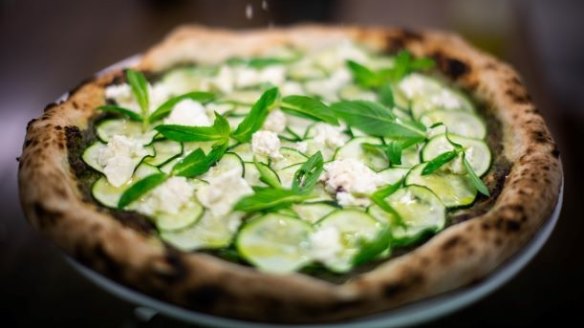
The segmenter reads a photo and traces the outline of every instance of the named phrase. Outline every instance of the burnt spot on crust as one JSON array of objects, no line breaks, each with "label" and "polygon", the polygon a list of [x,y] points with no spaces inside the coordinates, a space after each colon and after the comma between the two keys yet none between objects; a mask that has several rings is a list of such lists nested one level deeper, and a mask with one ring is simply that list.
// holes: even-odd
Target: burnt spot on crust
[{"label": "burnt spot on crust", "polygon": [[188,304],[193,306],[194,308],[205,309],[211,309],[215,307],[218,302],[225,296],[225,290],[220,286],[215,285],[211,284],[202,285],[194,289],[187,292],[185,296],[185,300]]},{"label": "burnt spot on crust", "polygon": [[440,71],[446,75],[454,80],[456,80],[470,73],[471,68],[468,64],[461,60],[450,56],[441,52],[435,52],[431,57],[435,60]]},{"label": "burnt spot on crust", "polygon": [[532,132],[532,136],[535,141],[539,143],[548,143],[552,142],[552,140],[550,136],[545,131],[541,130],[537,130]]},{"label": "burnt spot on crust", "polygon": [[410,42],[421,41],[424,39],[423,35],[413,30],[404,28],[397,30],[397,33],[387,35],[386,40],[386,44],[385,48],[388,53],[393,53],[402,50],[407,47]]},{"label": "burnt spot on crust", "polygon": [[551,150],[551,154],[555,159],[559,158],[560,154],[560,150],[558,148],[556,144],[554,144],[554,147],[552,151]]},{"label": "burnt spot on crust", "polygon": [[447,251],[451,249],[457,245],[461,243],[462,240],[460,236],[453,236],[441,245],[441,249],[444,251]]},{"label": "burnt spot on crust", "polygon": [[105,274],[115,279],[119,279],[121,277],[122,269],[119,263],[110,256],[104,248],[101,243],[95,246],[92,253],[95,257],[95,261],[98,262],[98,267],[102,266],[101,267]]},{"label": "burnt spot on crust", "polygon": [[97,76],[92,76],[84,79],[71,89],[70,89],[68,93],[69,95],[70,96],[74,94],[85,85],[95,81],[96,77]]},{"label": "burnt spot on crust", "polygon": [[403,293],[409,289],[414,287],[422,283],[424,279],[422,275],[418,273],[413,273],[408,275],[404,275],[405,278],[399,281],[390,282],[383,287],[383,293],[386,298],[393,298],[402,293]]},{"label": "burnt spot on crust", "polygon": [[135,212],[120,211],[114,210],[109,210],[110,213],[120,222],[125,226],[130,228],[145,235],[149,235],[155,233],[156,229],[155,225],[145,216]]},{"label": "burnt spot on crust", "polygon": [[[44,113],[46,113],[60,105],[63,102],[52,102],[45,105],[45,106],[43,110]],[[32,122],[35,120],[31,121]]]},{"label": "burnt spot on crust", "polygon": [[525,104],[533,102],[531,97],[524,88],[516,87],[514,88],[510,88],[505,91],[506,95],[510,97],[514,103],[521,104]]},{"label": "burnt spot on crust", "polygon": [[188,275],[188,267],[184,263],[181,258],[179,252],[171,248],[167,248],[163,259],[163,263],[171,270],[158,270],[156,273],[157,276],[167,284],[174,284],[179,282],[185,279]]}]

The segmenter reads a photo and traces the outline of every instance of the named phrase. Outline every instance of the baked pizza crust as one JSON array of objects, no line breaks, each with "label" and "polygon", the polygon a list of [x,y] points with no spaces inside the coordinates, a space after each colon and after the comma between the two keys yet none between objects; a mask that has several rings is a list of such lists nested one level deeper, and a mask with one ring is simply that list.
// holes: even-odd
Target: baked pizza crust
[{"label": "baked pizza crust", "polygon": [[354,39],[376,49],[391,51],[406,48],[417,55],[435,57],[441,71],[486,103],[501,125],[504,156],[513,164],[493,207],[483,215],[449,227],[413,251],[385,263],[340,285],[331,283],[302,274],[272,275],[201,253],[185,253],[172,249],[157,238],[132,228],[113,218],[83,195],[68,158],[67,132],[73,127],[84,130],[95,113],[94,108],[104,103],[104,88],[122,73],[118,71],[92,78],[71,92],[65,101],[47,106],[42,116],[29,122],[19,167],[20,200],[30,223],[68,254],[89,267],[115,280],[147,294],[189,309],[226,317],[255,321],[281,323],[331,322],[373,314],[469,285],[486,277],[521,249],[549,217],[559,197],[562,175],[559,152],[542,117],[532,102],[518,75],[511,67],[472,47],[456,35],[435,31],[408,31],[400,29],[351,27],[301,26],[285,29],[233,31],[187,26],[177,29],[158,45],[146,52],[137,65],[140,70],[155,72],[186,62],[220,62],[229,57],[260,54],[274,45],[289,44],[309,48],[346,38]]}]

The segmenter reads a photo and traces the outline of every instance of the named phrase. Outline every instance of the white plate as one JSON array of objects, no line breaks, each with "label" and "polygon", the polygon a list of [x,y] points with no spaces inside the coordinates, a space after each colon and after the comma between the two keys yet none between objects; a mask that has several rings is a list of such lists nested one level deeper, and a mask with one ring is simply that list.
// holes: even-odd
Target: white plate
[{"label": "white plate", "polygon": [[[148,296],[120,284],[80,264],[70,257],[66,257],[67,261],[83,275],[98,286],[131,303],[148,308],[154,311],[186,322],[208,326],[219,327],[256,328],[279,327],[298,327],[311,328],[316,327],[333,328],[382,328],[397,327],[422,323],[453,312],[469,305],[488,295],[508,281],[522,269],[537,253],[541,249],[553,230],[559,217],[563,199],[563,182],[558,201],[551,216],[544,224],[528,244],[504,264],[479,283],[434,297],[379,314],[341,323],[310,325],[284,325],[264,324],[247,321],[235,320],[192,311]],[[130,66],[138,60],[140,56],[136,55],[109,67],[98,73],[100,75],[112,70]],[[68,94],[60,99],[66,98]]]}]

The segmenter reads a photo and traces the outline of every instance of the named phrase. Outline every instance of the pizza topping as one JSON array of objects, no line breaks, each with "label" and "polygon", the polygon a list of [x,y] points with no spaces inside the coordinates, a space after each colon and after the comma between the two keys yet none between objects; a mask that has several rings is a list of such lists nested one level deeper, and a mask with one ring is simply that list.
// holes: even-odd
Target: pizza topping
[{"label": "pizza topping", "polygon": [[263,57],[232,58],[222,63],[172,68],[158,80],[148,81],[144,75],[131,69],[126,70],[126,83],[108,86],[104,92],[108,104],[99,108],[106,116],[96,124],[97,141],[85,150],[83,158],[88,165],[103,174],[92,187],[92,196],[104,206],[141,212],[154,221],[163,241],[182,250],[219,249],[235,253],[244,261],[264,271],[280,273],[299,270],[309,265],[340,273],[350,271],[356,266],[390,256],[392,249],[420,243],[446,227],[446,211],[472,204],[479,193],[489,196],[489,191],[480,178],[491,169],[491,152],[485,140],[489,131],[468,97],[430,70],[434,64],[429,58],[416,58],[404,51],[391,56],[373,52],[352,42],[335,40],[310,50],[294,49],[265,53]]}]

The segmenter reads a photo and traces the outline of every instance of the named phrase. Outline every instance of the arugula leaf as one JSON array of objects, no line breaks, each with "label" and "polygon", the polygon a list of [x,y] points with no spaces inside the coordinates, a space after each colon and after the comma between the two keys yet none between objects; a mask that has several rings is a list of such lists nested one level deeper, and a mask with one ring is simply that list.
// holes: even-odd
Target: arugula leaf
[{"label": "arugula leaf", "polygon": [[155,173],[144,178],[136,182],[125,191],[121,196],[118,202],[118,208],[122,209],[137,200],[150,191],[163,183],[167,179],[167,175],[163,173]]},{"label": "arugula leaf", "polygon": [[385,225],[382,228],[374,238],[370,240],[368,239],[363,239],[359,240],[360,248],[358,252],[354,256],[352,260],[352,265],[357,266],[366,263],[370,261],[378,256],[383,252],[389,248],[392,240],[391,233],[389,226]]},{"label": "arugula leaf", "polygon": [[255,161],[254,160],[254,164],[258,170],[258,171],[260,175],[260,181],[264,182],[265,183],[271,187],[277,189],[282,187],[277,175],[272,171],[271,170],[266,164]]},{"label": "arugula leaf", "polygon": [[139,114],[129,109],[114,105],[104,105],[97,108],[98,109],[105,112],[120,114],[124,116],[133,121],[138,121],[138,122],[142,121],[142,116]]},{"label": "arugula leaf", "polygon": [[265,91],[256,103],[252,107],[250,111],[232,134],[233,138],[241,142],[248,142],[251,138],[252,134],[259,130],[262,126],[269,113],[270,109],[274,106],[279,94],[278,88],[274,87]]},{"label": "arugula leaf", "polygon": [[295,172],[293,180],[292,189],[293,190],[306,193],[312,190],[318,181],[321,174],[323,170],[323,164],[324,162],[323,157],[320,151],[319,151],[313,155]]},{"label": "arugula leaf", "polygon": [[228,140],[230,129],[228,121],[220,114],[216,113],[215,119],[212,126],[186,126],[173,124],[156,126],[155,129],[165,137],[171,140],[182,142],[199,141],[224,141]]},{"label": "arugula leaf", "polygon": [[453,150],[451,151],[447,151],[437,156],[428,162],[427,163],[422,171],[422,175],[427,175],[431,174],[437,170],[441,167],[454,159],[458,156],[459,152],[457,150]]},{"label": "arugula leaf", "polygon": [[279,209],[287,207],[295,203],[301,202],[314,196],[312,196],[293,190],[268,188],[257,189],[256,187],[256,192],[252,195],[243,198],[238,201],[234,207],[234,210],[249,212],[261,211],[271,209]]},{"label": "arugula leaf", "polygon": [[484,183],[477,175],[472,168],[470,164],[466,158],[465,159],[465,154],[463,154],[463,164],[466,170],[469,175],[471,182],[476,189],[482,194],[486,196],[490,196],[490,193],[488,188]]},{"label": "arugula leaf", "polygon": [[280,105],[281,110],[290,114],[301,117],[324,122],[337,126],[340,124],[334,114],[329,107],[324,104],[318,99],[299,95],[291,95],[283,98]]},{"label": "arugula leaf", "polygon": [[357,100],[355,101],[343,101],[333,104],[330,108],[342,119],[350,126],[358,129],[370,135],[384,137],[393,137],[397,138],[412,137],[420,137],[425,136],[423,132],[411,126],[398,122],[395,116],[390,109],[380,104],[369,101]]},{"label": "arugula leaf", "polygon": [[204,151],[200,148],[196,149],[180,161],[172,168],[172,175],[183,176],[188,178],[197,176],[207,172],[211,167],[218,162],[227,150],[227,143],[214,144],[208,155],[205,155]]},{"label": "arugula leaf", "polygon": [[161,105],[150,115],[149,119],[150,123],[161,119],[170,113],[176,104],[186,99],[188,99],[202,103],[206,103],[212,101],[215,97],[214,93],[204,92],[192,92],[174,97],[168,100]]},{"label": "arugula leaf", "polygon": [[380,103],[389,108],[393,108],[395,104],[394,98],[393,91],[391,84],[387,83],[381,86],[379,90],[379,97]]},{"label": "arugula leaf", "polygon": [[131,69],[126,69],[126,79],[131,88],[133,95],[140,107],[142,112],[142,116],[145,123],[149,113],[149,102],[148,83],[145,77],[141,72]]}]

